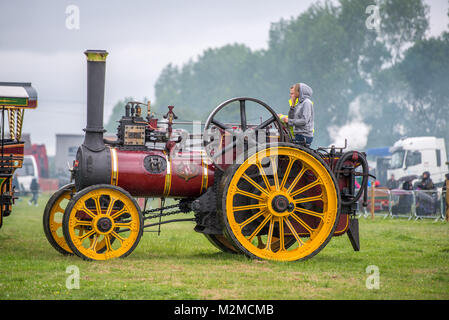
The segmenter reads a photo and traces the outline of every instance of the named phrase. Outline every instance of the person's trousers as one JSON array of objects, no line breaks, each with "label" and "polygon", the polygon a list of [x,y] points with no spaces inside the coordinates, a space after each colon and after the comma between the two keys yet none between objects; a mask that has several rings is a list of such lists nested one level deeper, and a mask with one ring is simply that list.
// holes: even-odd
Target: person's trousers
[{"label": "person's trousers", "polygon": [[38,198],[38,192],[33,192],[32,195],[31,203],[37,204]]},{"label": "person's trousers", "polygon": [[298,144],[308,147],[312,144],[313,138],[313,137],[306,136],[299,134],[295,134],[295,143]]}]

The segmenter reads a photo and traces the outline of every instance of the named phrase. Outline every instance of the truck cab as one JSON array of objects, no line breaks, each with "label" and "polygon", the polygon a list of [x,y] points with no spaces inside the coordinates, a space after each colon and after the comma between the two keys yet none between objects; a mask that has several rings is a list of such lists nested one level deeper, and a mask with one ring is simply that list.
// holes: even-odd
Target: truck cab
[{"label": "truck cab", "polygon": [[430,172],[431,178],[436,186],[441,187],[445,180],[445,175],[449,172],[447,164],[447,156],[444,138],[428,137],[412,137],[410,138],[404,138],[396,142],[390,149],[392,155],[388,171],[388,178],[394,174],[396,181],[402,177],[415,175],[419,177],[426,171]]}]

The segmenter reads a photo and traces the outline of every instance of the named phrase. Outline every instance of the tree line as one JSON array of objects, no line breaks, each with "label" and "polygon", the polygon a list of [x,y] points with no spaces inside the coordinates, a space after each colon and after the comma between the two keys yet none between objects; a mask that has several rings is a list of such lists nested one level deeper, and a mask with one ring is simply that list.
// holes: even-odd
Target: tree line
[{"label": "tree line", "polygon": [[[198,58],[180,66],[169,64],[163,69],[155,85],[155,97],[154,110],[163,115],[168,105],[175,105],[176,114],[183,120],[205,120],[211,110],[221,102],[236,96],[248,96],[263,100],[279,112],[287,113],[289,88],[293,83],[304,82],[312,87],[315,112],[315,145],[325,146],[332,142],[332,131],[328,128],[344,126],[354,120],[367,124],[370,128],[366,147],[388,146],[402,136],[432,135],[449,139],[449,29],[436,37],[429,37],[429,7],[421,0],[377,0],[378,19],[374,21],[367,8],[373,4],[373,0],[340,0],[336,2],[317,2],[296,17],[272,23],[269,32],[267,49],[252,50],[243,44],[229,44],[222,47],[206,49]],[[115,131],[116,123],[122,113],[124,102],[133,98],[126,98],[117,103],[106,129]],[[375,28],[369,28],[369,22],[378,22]]]}]

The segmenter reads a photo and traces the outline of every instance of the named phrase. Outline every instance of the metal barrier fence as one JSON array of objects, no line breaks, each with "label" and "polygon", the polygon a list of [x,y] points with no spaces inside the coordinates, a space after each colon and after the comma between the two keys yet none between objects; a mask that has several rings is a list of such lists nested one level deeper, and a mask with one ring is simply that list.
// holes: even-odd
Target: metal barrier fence
[{"label": "metal barrier fence", "polygon": [[368,207],[363,207],[361,201],[359,204],[359,217],[366,217],[383,216],[384,219],[389,218],[404,218],[417,220],[422,219],[432,219],[436,221],[446,220],[446,191],[440,188],[433,190],[404,190],[396,189],[390,190],[386,188],[371,188],[368,189]]}]

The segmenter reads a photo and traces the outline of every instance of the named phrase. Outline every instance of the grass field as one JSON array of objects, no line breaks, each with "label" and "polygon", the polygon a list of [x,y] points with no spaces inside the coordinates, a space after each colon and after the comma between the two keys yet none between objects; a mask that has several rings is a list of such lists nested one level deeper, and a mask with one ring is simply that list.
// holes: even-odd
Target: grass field
[{"label": "grass field", "polygon": [[[0,232],[0,299],[226,299],[392,299],[449,299],[449,224],[444,222],[394,220],[360,219],[361,252],[354,252],[346,235],[333,238],[326,248],[313,258],[304,262],[286,263],[250,260],[243,256],[221,253],[202,235],[193,231],[193,223],[185,222],[163,225],[161,235],[145,233],[137,248],[129,257],[102,262],[86,262],[75,256],[63,256],[54,250],[46,240],[42,227],[42,213],[49,195],[43,195],[39,200],[39,207],[28,207],[27,198],[15,205],[12,215],[4,219],[4,225]],[[66,272],[69,266],[78,266],[80,275],[79,289],[66,289],[66,279],[72,274]],[[377,266],[378,270],[379,289],[368,289],[366,284],[372,274],[367,272],[367,266]]]}]

